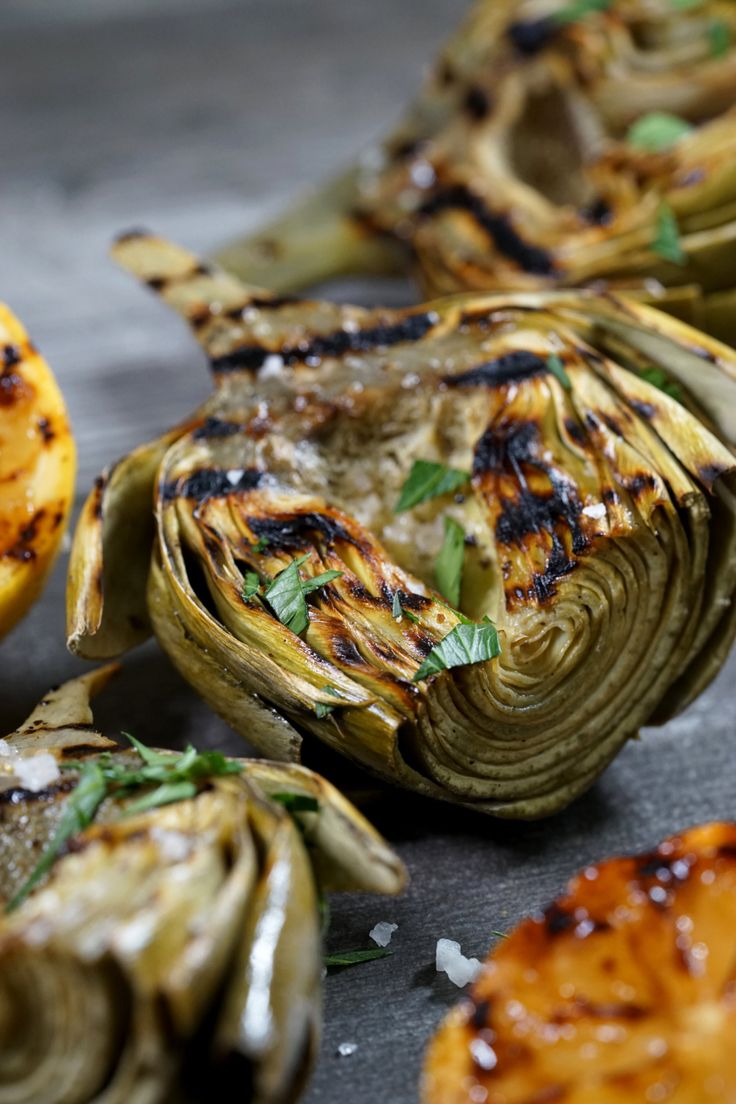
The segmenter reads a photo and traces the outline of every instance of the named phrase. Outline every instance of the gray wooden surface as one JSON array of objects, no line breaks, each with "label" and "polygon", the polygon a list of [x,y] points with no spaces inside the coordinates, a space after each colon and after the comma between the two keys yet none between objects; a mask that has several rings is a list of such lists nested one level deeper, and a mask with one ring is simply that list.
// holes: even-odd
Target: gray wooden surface
[{"label": "gray wooden surface", "polygon": [[[420,77],[423,63],[465,7],[463,0],[155,0],[5,0],[0,6],[0,296],[16,309],[51,362],[67,396],[80,448],[80,496],[102,465],[184,415],[207,391],[203,362],[178,321],[108,264],[105,249],[117,230],[144,224],[204,250],[263,217],[299,188],[340,163],[391,120]],[[409,1104],[414,1098],[424,1042],[459,992],[433,971],[434,946],[440,935],[459,939],[467,953],[483,954],[492,941],[491,929],[504,929],[554,894],[580,865],[623,849],[642,848],[685,824],[733,815],[734,663],[684,716],[630,745],[593,790],[570,810],[541,825],[498,824],[387,792],[366,809],[398,847],[412,872],[412,887],[400,901],[336,898],[330,942],[332,949],[367,945],[367,932],[380,918],[398,922],[393,958],[344,971],[327,981],[324,1052],[307,1097],[309,1104]],[[99,704],[98,715],[108,730],[130,729],[149,741],[243,746],[197,700],[150,643],[126,660],[124,672]],[[44,598],[20,628],[0,645],[0,733],[11,729],[49,685],[84,667],[63,649],[63,556]],[[341,288],[367,302],[411,296],[406,286],[385,285]],[[359,1043],[350,1058],[336,1055],[342,1041]]]}]

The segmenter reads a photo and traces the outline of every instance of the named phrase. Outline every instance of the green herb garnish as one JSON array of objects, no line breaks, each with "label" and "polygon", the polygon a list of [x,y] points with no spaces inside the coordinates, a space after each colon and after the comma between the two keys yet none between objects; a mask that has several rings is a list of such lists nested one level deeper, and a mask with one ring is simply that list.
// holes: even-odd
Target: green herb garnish
[{"label": "green herb garnish", "polygon": [[649,152],[661,152],[670,148],[683,137],[692,132],[693,128],[687,121],[671,113],[655,111],[643,115],[632,124],[627,132],[626,139],[631,146]]},{"label": "green herb garnish", "polygon": [[365,962],[383,958],[390,956],[393,952],[385,948],[377,948],[361,950],[353,950],[333,953],[325,956],[324,963],[327,968],[339,968],[351,966]]},{"label": "green herb garnish", "polygon": [[279,792],[270,794],[270,799],[279,803],[291,813],[304,812],[317,812],[319,809],[319,803],[317,799],[309,795],[292,792]]},{"label": "green herb garnish", "polygon": [[611,0],[572,0],[574,1],[563,8],[552,14],[552,18],[555,22],[563,24],[568,24],[577,22],[589,14],[605,11],[610,7]]},{"label": "green herb garnish", "polygon": [[676,217],[671,207],[665,202],[661,202],[657,216],[656,233],[652,246],[653,252],[665,259],[682,266],[688,261],[680,242],[680,233]]},{"label": "green herb garnish", "polygon": [[547,368],[558,380],[563,387],[567,390],[571,390],[571,382],[560,357],[556,354],[550,354],[547,358],[546,364]]},{"label": "green herb garnish", "polygon": [[109,796],[124,799],[142,787],[155,786],[153,790],[126,806],[122,813],[125,817],[195,796],[197,792],[197,781],[214,776],[242,772],[242,765],[225,757],[218,751],[197,752],[191,745],[182,754],[156,752],[124,732],[138,754],[143,766],[133,769],[126,763],[117,763],[109,752],[99,756],[94,763],[63,763],[63,768],[80,770],[79,782],[66,801],[58,827],[30,876],[6,906],[6,912],[12,911],[20,905],[51,868],[70,838],[87,828],[92,822],[102,802]]},{"label": "green herb garnish", "polygon": [[435,564],[435,575],[439,590],[448,601],[454,605],[459,604],[465,547],[465,532],[462,526],[452,518],[444,517],[444,529],[445,533],[443,545]]},{"label": "green herb garnish", "polygon": [[456,490],[470,480],[471,473],[449,467],[441,463],[424,460],[416,460],[402,488],[400,497],[394,509],[396,513],[403,512],[423,502]]},{"label": "green herb garnish", "polygon": [[246,572],[244,586],[242,593],[243,598],[247,600],[259,593],[261,589],[260,579],[257,573],[253,572]]},{"label": "green herb garnish", "polygon": [[732,34],[730,26],[726,21],[720,19],[716,19],[711,21],[708,27],[708,35],[710,46],[710,52],[712,57],[719,58],[727,54],[731,46],[732,40]]},{"label": "green herb garnish", "polygon": [[500,654],[501,649],[496,628],[489,618],[485,617],[481,623],[465,621],[453,628],[428,654],[411,680],[415,682],[446,669],[474,664],[494,658]]},{"label": "green herb garnish", "polygon": [[280,621],[298,635],[309,626],[309,616],[305,597],[309,594],[342,575],[341,571],[331,570],[305,580],[300,577],[299,568],[311,557],[307,554],[292,562],[274,578],[265,591],[264,597]]},{"label": "green herb garnish", "polygon": [[270,539],[265,536],[261,536],[252,547],[252,551],[256,553],[260,553],[264,552],[270,543]]},{"label": "green herb garnish", "polygon": [[669,378],[663,370],[655,367],[651,367],[641,371],[640,375],[642,379],[651,384],[678,402],[682,402],[683,396],[681,388]]},{"label": "green herb garnish", "polygon": [[502,939],[508,938],[508,933],[502,932],[498,930],[491,930],[490,934],[495,937]]},{"label": "green herb garnish", "polygon": [[321,702],[315,702],[315,714],[319,719],[323,719],[334,711],[335,707],[331,705]]},{"label": "green herb garnish", "polygon": [[403,608],[401,601],[402,595],[402,591],[399,589],[394,592],[392,604],[392,615],[397,621],[401,621],[402,617],[406,617],[407,620],[415,624],[420,624],[419,620],[410,610]]}]

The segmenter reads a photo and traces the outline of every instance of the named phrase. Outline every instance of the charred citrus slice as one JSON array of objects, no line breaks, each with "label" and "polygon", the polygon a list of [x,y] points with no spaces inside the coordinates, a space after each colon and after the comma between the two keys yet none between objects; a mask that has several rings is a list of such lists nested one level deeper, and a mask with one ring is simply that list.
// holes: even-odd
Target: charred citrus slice
[{"label": "charred citrus slice", "polygon": [[526,920],[491,955],[469,998],[451,1013],[432,1042],[425,1065],[422,1104],[660,1104],[726,1104],[736,1097],[736,824],[714,823],[690,830],[663,842],[652,854],[611,860],[583,871],[543,915]]},{"label": "charred citrus slice", "polygon": [[75,449],[61,393],[48,366],[32,345],[22,325],[7,307],[0,303],[0,636],[8,632],[39,594],[59,546],[72,500],[75,466]]}]

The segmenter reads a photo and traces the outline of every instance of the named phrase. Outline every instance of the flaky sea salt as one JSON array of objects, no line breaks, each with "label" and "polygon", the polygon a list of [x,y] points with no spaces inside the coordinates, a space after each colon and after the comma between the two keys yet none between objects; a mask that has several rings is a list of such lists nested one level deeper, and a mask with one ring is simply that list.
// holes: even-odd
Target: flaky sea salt
[{"label": "flaky sea salt", "polygon": [[583,508],[582,513],[586,516],[595,519],[602,519],[606,514],[606,506],[602,503],[587,505]]},{"label": "flaky sea salt", "polygon": [[50,752],[43,752],[32,756],[20,757],[13,764],[13,770],[21,786],[25,789],[32,792],[39,792],[60,778],[60,771],[55,757]]},{"label": "flaky sea salt", "polygon": [[469,958],[462,954],[460,944],[453,940],[442,938],[437,941],[436,954],[436,968],[438,972],[444,972],[453,984],[459,987],[463,987],[474,980],[478,975],[481,969],[481,962],[476,958]]},{"label": "flaky sea salt", "polygon": [[284,361],[281,355],[275,354],[270,354],[265,357],[259,373],[259,379],[262,380],[272,378],[278,378],[281,374],[284,367]]},{"label": "flaky sea salt", "polygon": [[381,921],[374,926],[369,933],[369,938],[380,947],[386,947],[391,941],[394,932],[399,927],[396,923]]},{"label": "flaky sea salt", "polygon": [[350,1056],[357,1051],[358,1045],[353,1042],[341,1042],[337,1048],[337,1054],[341,1057],[346,1057]]}]

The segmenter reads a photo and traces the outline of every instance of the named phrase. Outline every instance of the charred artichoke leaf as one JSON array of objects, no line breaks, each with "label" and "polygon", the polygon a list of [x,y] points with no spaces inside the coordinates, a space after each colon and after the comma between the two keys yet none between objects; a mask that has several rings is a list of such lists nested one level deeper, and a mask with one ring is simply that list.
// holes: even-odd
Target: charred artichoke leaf
[{"label": "charred artichoke leaf", "polygon": [[[733,638],[736,543],[733,454],[727,444],[736,375],[736,358],[729,348],[652,309],[608,295],[569,291],[454,297],[407,311],[374,311],[277,297],[246,287],[161,239],[141,236],[118,243],[116,257],[186,317],[211,361],[216,385],[196,424],[170,443],[155,478],[155,533],[148,584],[148,609],[156,634],[173,661],[211,705],[262,752],[296,761],[303,741],[316,738],[393,783],[499,815],[525,817],[552,813],[587,787],[642,724],[671,715],[692,699],[716,673]],[[286,572],[301,580],[308,615],[295,634],[268,603],[269,588]],[[460,583],[459,609],[451,609],[435,587],[445,532],[465,534],[441,562],[440,582],[452,591]],[[648,379],[676,381],[678,400]],[[472,634],[488,650],[461,656]],[[407,485],[416,501],[396,511]]]},{"label": "charred artichoke leaf", "polygon": [[[345,271],[370,271],[376,261],[365,246],[371,236],[381,250],[403,249],[403,266],[413,266],[424,290],[432,295],[465,290],[542,289],[605,281],[611,288],[630,288],[728,341],[736,340],[733,315],[722,308],[721,295],[733,293],[732,256],[736,232],[736,14],[732,4],[708,0],[687,7],[665,0],[643,6],[624,0],[589,6],[553,0],[541,12],[536,0],[476,0],[468,18],[442,51],[419,98],[381,144],[271,224],[221,250],[218,260],[246,280],[287,291]],[[402,254],[385,252],[387,264]]]},{"label": "charred artichoke leaf", "polygon": [[697,1103],[712,1099],[727,1101],[736,1094],[736,1063],[733,1056],[736,895],[736,824],[713,823],[693,828],[663,842],[648,854],[614,859],[587,867],[545,911],[525,920],[494,947],[467,997],[451,1012],[433,1038],[425,1060],[420,1096],[422,1104],[469,1104],[482,1098],[512,1104],[558,1100],[578,1104],[594,1100],[614,1104],[657,1099]]},{"label": "charred artichoke leaf", "polygon": [[[242,1100],[278,1103],[295,1099],[305,1079],[319,1039],[321,955],[318,891],[335,887],[397,893],[405,881],[403,866],[366,821],[329,785],[307,769],[203,755],[124,750],[92,729],[89,696],[113,673],[111,667],[68,683],[46,698],[26,724],[3,743],[0,851],[0,1057],[0,1101],[15,1104],[72,1104],[209,1100],[214,1091],[239,1083]],[[103,780],[103,790],[81,829],[70,835],[47,873],[25,894],[19,892],[79,797],[80,780],[93,771]],[[134,813],[141,790],[155,793],[156,777],[186,770],[197,780],[194,796]],[[27,789],[28,761],[51,756],[59,767],[57,778],[40,790]],[[317,807],[296,821],[268,792],[313,794]]]}]

